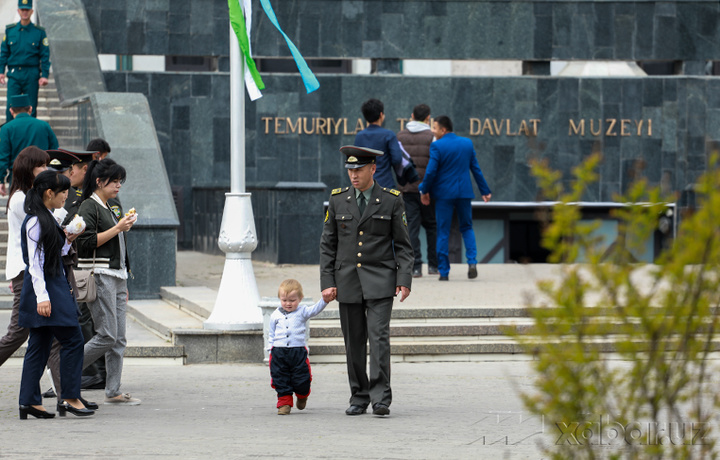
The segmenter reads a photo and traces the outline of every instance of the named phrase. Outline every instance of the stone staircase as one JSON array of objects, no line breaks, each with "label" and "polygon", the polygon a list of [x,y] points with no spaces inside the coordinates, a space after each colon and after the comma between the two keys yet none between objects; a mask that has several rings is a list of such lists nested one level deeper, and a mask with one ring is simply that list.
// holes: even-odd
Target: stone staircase
[{"label": "stone staircase", "polygon": [[[48,122],[52,127],[61,148],[80,148],[85,146],[71,145],[78,129],[75,114],[75,109],[63,109],[60,105],[56,84],[52,73],[49,74],[49,84],[39,89],[38,98],[37,117]],[[5,110],[7,102],[7,85],[0,85],[0,119],[4,124],[5,120]]]},{"label": "stone staircase", "polygon": [[[508,327],[522,332],[533,324],[523,307],[459,307],[455,308],[394,308],[390,330],[393,362],[466,361],[497,359],[501,354],[503,359],[529,359],[515,340],[507,335]],[[186,363],[248,361],[248,356],[255,356],[252,352],[248,355],[243,353],[242,346],[229,346],[224,351],[218,347],[216,353],[208,353],[209,344],[204,345],[192,344],[188,341],[192,338],[197,341],[199,336],[204,336],[206,340],[218,332],[202,330],[203,322],[211,313],[217,292],[204,287],[166,287],[161,290],[161,299],[130,301],[128,308],[128,315],[163,339],[185,348]],[[345,350],[339,319],[338,304],[334,302],[310,322],[310,335],[308,346],[314,363],[345,363]],[[231,343],[233,334],[240,336],[255,334],[259,336],[260,331],[246,332],[220,333]],[[258,336],[254,343],[261,350],[262,344]],[[272,299],[264,298],[262,304],[272,303]]]}]

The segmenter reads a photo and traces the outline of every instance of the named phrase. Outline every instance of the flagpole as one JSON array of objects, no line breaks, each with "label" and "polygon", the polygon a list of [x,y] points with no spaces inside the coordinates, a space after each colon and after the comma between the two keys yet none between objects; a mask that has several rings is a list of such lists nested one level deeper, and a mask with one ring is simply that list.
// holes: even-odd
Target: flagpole
[{"label": "flagpole", "polygon": [[223,216],[218,241],[219,247],[226,255],[222,279],[212,314],[204,323],[204,329],[223,330],[249,330],[262,329],[263,323],[262,313],[259,307],[259,295],[251,260],[251,253],[257,246],[256,231],[252,209],[250,194],[246,193],[245,170],[245,121],[244,64],[236,36],[230,24],[229,28],[230,40],[230,122],[231,132],[230,155],[231,185],[230,192],[226,194]]}]

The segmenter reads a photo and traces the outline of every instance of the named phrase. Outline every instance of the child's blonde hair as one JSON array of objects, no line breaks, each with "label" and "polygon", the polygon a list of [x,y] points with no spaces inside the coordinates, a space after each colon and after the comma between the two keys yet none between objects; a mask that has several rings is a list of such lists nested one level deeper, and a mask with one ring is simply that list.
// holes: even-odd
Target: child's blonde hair
[{"label": "child's blonde hair", "polygon": [[278,289],[278,296],[282,295],[282,293],[289,294],[294,291],[296,291],[298,295],[301,299],[304,297],[303,293],[302,286],[298,280],[292,279],[287,279],[282,281]]}]

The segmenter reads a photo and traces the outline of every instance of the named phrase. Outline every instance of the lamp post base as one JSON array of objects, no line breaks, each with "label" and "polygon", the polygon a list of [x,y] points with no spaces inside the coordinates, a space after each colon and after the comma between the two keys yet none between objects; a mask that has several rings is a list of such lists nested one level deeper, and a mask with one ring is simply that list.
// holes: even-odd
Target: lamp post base
[{"label": "lamp post base", "polygon": [[259,295],[251,259],[251,253],[256,247],[255,227],[249,193],[227,193],[218,245],[226,254],[223,274],[212,314],[204,323],[203,328],[215,330],[261,330],[263,326],[262,312],[259,306]]}]

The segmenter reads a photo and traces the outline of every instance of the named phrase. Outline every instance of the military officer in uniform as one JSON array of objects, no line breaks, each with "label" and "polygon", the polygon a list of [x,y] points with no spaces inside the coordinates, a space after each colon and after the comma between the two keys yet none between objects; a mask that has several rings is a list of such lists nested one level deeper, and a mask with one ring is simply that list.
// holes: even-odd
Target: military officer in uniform
[{"label": "military officer in uniform", "polygon": [[[5,29],[5,34],[0,49],[0,84],[8,84],[7,95],[8,103],[12,96],[23,94],[29,95],[32,108],[32,117],[36,117],[36,112],[39,86],[47,86],[50,67],[50,54],[47,36],[44,28],[34,25],[31,21],[33,10],[32,0],[18,0],[18,13],[21,19],[18,23],[8,24]],[[13,120],[9,104],[6,111],[6,121]]]},{"label": "military officer in uniform", "polygon": [[[347,156],[345,164],[352,186],[333,190],[330,197],[320,244],[321,287],[323,296],[337,297],[346,350],[346,357],[351,396],[346,415],[359,415],[365,413],[368,405],[372,403],[373,415],[388,416],[391,402],[389,326],[394,296],[399,295],[401,303],[410,293],[414,256],[408,233],[403,200],[399,191],[381,186],[373,180],[376,169],[375,159],[384,153],[373,149],[347,146],[340,149]],[[367,344],[368,338],[370,346],[370,375],[366,374]]]},{"label": "military officer in uniform", "polygon": [[45,121],[33,118],[29,114],[31,108],[28,94],[12,96],[9,103],[16,118],[5,124],[0,128],[0,195],[6,195],[6,187],[3,180],[8,170],[8,180],[12,174],[12,165],[20,151],[30,146],[35,146],[43,150],[54,149],[58,148],[58,141],[50,125]]}]

